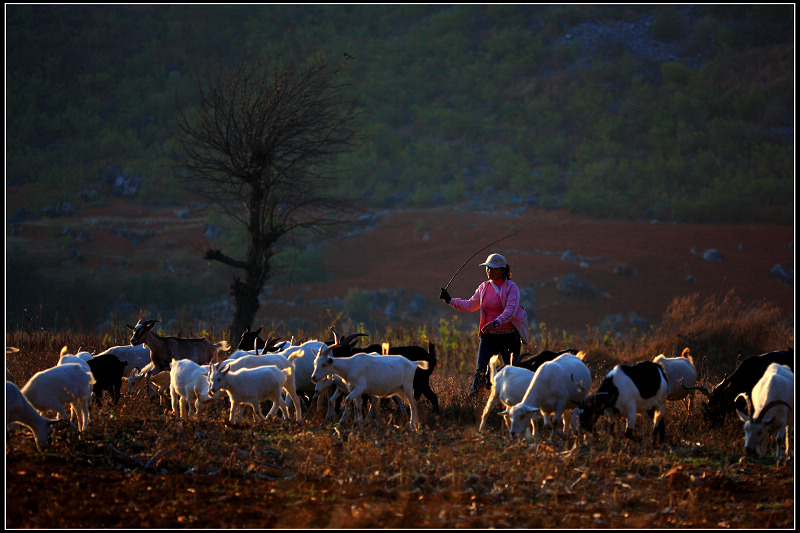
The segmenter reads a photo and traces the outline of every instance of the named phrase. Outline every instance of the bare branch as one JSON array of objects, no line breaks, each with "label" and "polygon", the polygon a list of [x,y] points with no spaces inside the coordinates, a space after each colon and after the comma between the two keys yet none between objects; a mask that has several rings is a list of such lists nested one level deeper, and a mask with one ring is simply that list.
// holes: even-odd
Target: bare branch
[{"label": "bare branch", "polygon": [[334,177],[326,171],[335,157],[349,149],[355,138],[355,107],[341,78],[341,62],[331,67],[325,56],[317,55],[302,61],[288,59],[282,62],[244,60],[227,76],[218,71],[198,87],[200,95],[198,107],[182,114],[178,121],[177,158],[187,184],[246,228],[249,240],[245,259],[233,259],[219,250],[207,250],[204,258],[246,270],[246,279],[232,284],[233,297],[256,299],[249,307],[257,310],[257,295],[269,275],[269,261],[275,245],[281,237],[297,230],[319,230],[342,222],[350,209],[344,202],[332,200],[328,192]]}]

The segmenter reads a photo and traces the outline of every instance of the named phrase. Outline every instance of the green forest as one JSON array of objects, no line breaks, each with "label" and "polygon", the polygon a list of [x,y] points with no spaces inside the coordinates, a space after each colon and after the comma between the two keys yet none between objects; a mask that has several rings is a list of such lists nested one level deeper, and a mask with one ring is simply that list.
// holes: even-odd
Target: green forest
[{"label": "green forest", "polygon": [[380,207],[423,206],[481,200],[489,194],[500,202],[564,209],[594,217],[653,218],[682,222],[792,222],[794,209],[794,5],[342,5],[281,5],[6,5],[6,188],[25,183],[37,190],[20,205],[6,205],[7,218],[20,208],[37,212],[49,205],[75,200],[80,191],[98,203],[111,193],[105,178],[110,167],[142,179],[141,198],[146,202],[180,205],[186,193],[174,170],[175,116],[197,104],[199,77],[252,57],[283,58],[325,53],[330,62],[341,62],[359,111],[359,143],[333,163],[335,195],[345,197],[357,190],[362,201]]}]

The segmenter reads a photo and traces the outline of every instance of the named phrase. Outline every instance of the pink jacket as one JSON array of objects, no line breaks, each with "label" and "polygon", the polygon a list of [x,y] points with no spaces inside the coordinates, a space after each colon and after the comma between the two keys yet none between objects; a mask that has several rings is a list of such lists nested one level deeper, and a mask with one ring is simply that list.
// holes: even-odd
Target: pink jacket
[{"label": "pink jacket", "polygon": [[[508,278],[501,289],[501,299],[505,309],[496,319],[500,325],[510,322],[520,334],[523,343],[527,345],[529,336],[526,310],[519,305],[520,291],[515,283]],[[479,331],[484,327],[487,321],[482,304],[485,292],[489,287],[490,281],[486,279],[477,289],[472,297],[468,300],[457,298],[451,298],[449,305],[458,310],[472,312],[480,309],[480,318]]]}]

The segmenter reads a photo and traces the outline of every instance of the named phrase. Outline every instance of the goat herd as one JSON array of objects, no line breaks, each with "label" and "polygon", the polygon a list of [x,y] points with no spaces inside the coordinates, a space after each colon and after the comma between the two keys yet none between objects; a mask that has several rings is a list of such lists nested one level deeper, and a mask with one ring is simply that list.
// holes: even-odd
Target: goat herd
[{"label": "goat herd", "polygon": [[[130,345],[113,347],[95,356],[85,351],[70,355],[64,346],[57,365],[37,373],[20,389],[7,369],[6,398],[7,429],[20,425],[29,428],[40,451],[47,446],[54,424],[69,424],[84,432],[90,420],[89,408],[92,395],[98,404],[106,390],[117,403],[127,366],[129,392],[144,377],[150,397],[168,392],[173,414],[182,417],[199,417],[206,406],[227,394],[230,402],[230,421],[240,421],[243,409],[250,405],[255,419],[265,420],[281,411],[284,421],[291,419],[290,398],[296,423],[303,423],[303,395],[313,400],[317,411],[326,410],[325,419],[344,422],[354,415],[359,423],[363,422],[362,398],[370,399],[367,417],[376,417],[381,398],[397,397],[410,407],[410,431],[418,427],[417,400],[424,395],[435,411],[439,411],[438,399],[428,381],[436,366],[435,346],[390,346],[386,343],[356,348],[361,333],[341,338],[334,332],[333,342],[309,341],[299,344],[260,339],[261,328],[244,332],[237,348],[224,361],[220,355],[232,348],[225,340],[214,345],[205,338],[191,339],[158,336],[153,330],[157,320],[140,321],[132,329]],[[574,350],[525,354],[508,366],[496,355],[489,366],[491,390],[477,431],[484,430],[489,413],[500,405],[511,435],[541,440],[542,426],[561,436],[591,431],[603,412],[612,420],[620,415],[626,419],[625,436],[632,439],[637,413],[647,413],[653,420],[653,439],[665,440],[665,402],[682,400],[689,409],[696,390],[709,397],[702,414],[710,424],[717,424],[734,411],[744,423],[745,451],[750,455],[765,456],[767,433],[776,434],[776,462],[789,458],[794,401],[793,349],[747,357],[711,391],[697,384],[693,360],[687,347],[680,357],[659,357],[632,365],[616,365],[604,378],[597,391],[590,395],[591,373],[583,360],[584,353]],[[260,404],[269,399],[273,405],[265,416]],[[57,414],[55,421],[44,417],[49,411]],[[341,415],[337,415],[337,402],[343,400]]]}]

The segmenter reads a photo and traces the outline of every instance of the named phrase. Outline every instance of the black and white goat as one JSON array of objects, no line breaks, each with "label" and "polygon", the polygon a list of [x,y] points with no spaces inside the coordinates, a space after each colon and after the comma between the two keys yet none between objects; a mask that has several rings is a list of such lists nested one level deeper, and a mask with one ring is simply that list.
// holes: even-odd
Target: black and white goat
[{"label": "black and white goat", "polygon": [[[766,437],[769,432],[776,432],[776,462],[780,463],[784,457],[789,455],[790,448],[789,427],[793,425],[794,389],[794,375],[792,370],[786,366],[772,363],[753,389],[752,394],[752,402],[746,393],[742,393],[749,407],[747,414],[737,410],[738,417],[744,422],[745,450],[748,455],[763,457],[766,451]],[[782,451],[782,440],[785,445]]]},{"label": "black and white goat", "polygon": [[637,413],[646,412],[653,417],[653,432],[654,442],[658,436],[662,442],[666,440],[665,423],[665,406],[669,390],[667,379],[661,366],[651,361],[644,361],[631,366],[627,365],[617,365],[607,374],[598,391],[585,399],[579,407],[580,429],[587,431],[592,431],[597,420],[604,411],[612,421],[615,415],[623,415],[626,419],[625,437],[632,439]]}]

